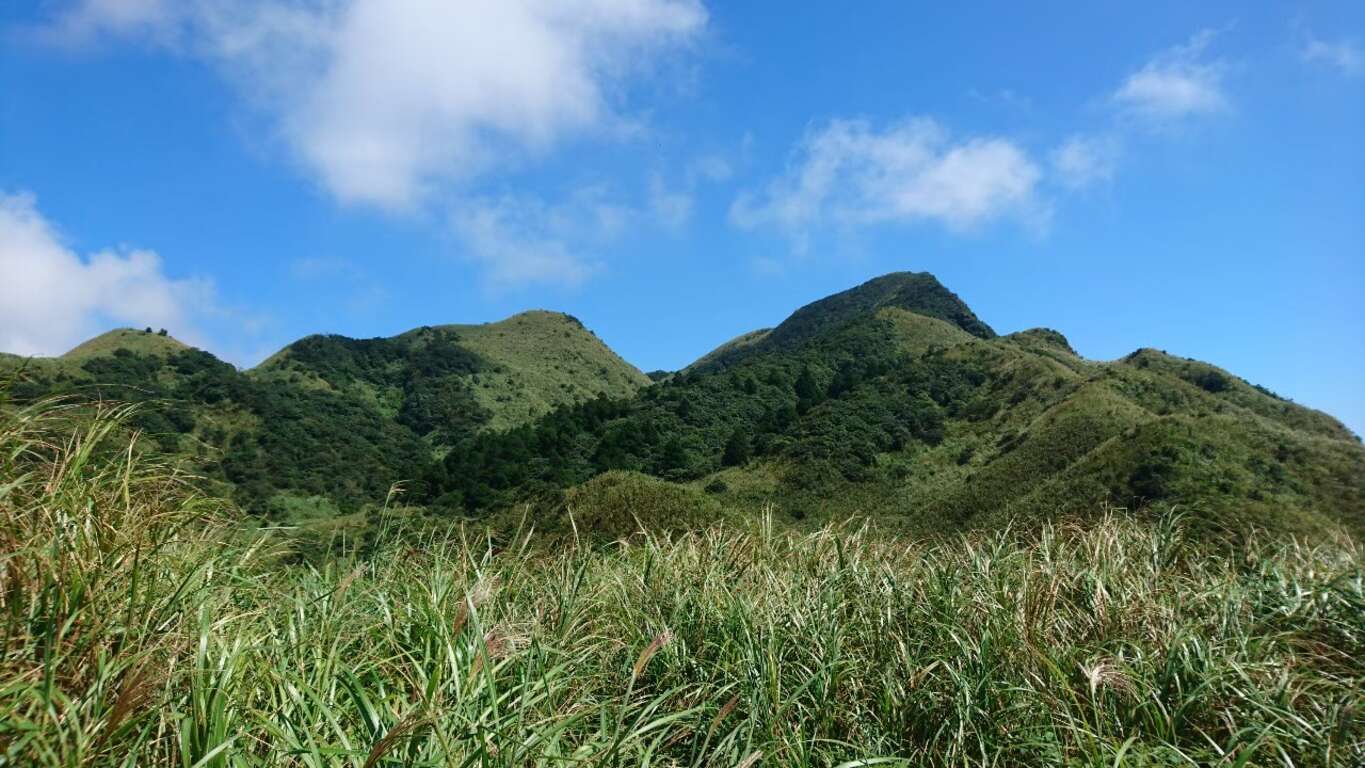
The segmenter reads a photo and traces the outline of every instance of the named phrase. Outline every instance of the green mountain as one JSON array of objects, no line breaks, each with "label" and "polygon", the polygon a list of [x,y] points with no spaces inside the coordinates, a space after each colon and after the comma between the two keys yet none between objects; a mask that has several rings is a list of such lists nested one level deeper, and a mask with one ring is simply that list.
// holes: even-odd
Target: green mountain
[{"label": "green mountain", "polygon": [[799,309],[775,328],[748,333],[728,342],[689,366],[691,373],[723,368],[766,353],[797,349],[831,330],[876,314],[882,309],[897,310],[943,321],[973,336],[990,339],[997,334],[976,317],[969,307],[928,273],[892,273],[869,281],[860,286],[824,298]]},{"label": "green mountain", "polygon": [[740,358],[745,354],[745,350],[752,345],[765,339],[771,332],[772,328],[762,328],[742,334],[716,348],[683,369],[682,373],[691,373],[703,371],[725,366],[726,361]]},{"label": "green mountain", "polygon": [[[282,349],[250,373],[260,380],[278,380],[350,394],[371,403],[380,411],[409,424],[423,436],[444,425],[469,421],[474,429],[505,429],[537,419],[559,405],[601,396],[624,397],[649,384],[649,378],[620,358],[573,316],[536,309],[490,324],[427,326],[387,339],[356,340],[340,336],[309,336]],[[442,433],[440,443],[455,437]]]},{"label": "green mountain", "polygon": [[751,514],[770,504],[792,521],[873,517],[885,525],[916,532],[998,525],[1013,519],[1094,514],[1108,505],[1129,508],[1184,506],[1206,526],[1239,529],[1251,524],[1299,532],[1365,528],[1365,451],[1356,437],[1332,417],[1294,404],[1212,366],[1145,349],[1114,362],[1085,361],[1056,330],[1039,329],[999,337],[952,293],[926,274],[892,274],[804,307],[771,331],[744,335],[631,399],[582,403],[513,430],[479,435],[448,454],[424,480],[433,507],[476,516],[528,502],[536,505],[543,529],[560,529],[584,483],[605,472],[634,473],[642,489],[654,478],[707,493],[722,511]]},{"label": "green mountain", "polygon": [[157,333],[117,330],[50,361],[3,358],[0,367],[25,370],[10,389],[18,399],[63,393],[155,402],[136,418],[155,446],[229,489],[247,509],[270,516],[331,515],[382,502],[392,483],[405,481],[408,500],[433,513],[511,526],[529,513],[540,531],[614,537],[649,527],[684,528],[713,517],[772,511],[794,525],[872,517],[885,527],[916,533],[998,526],[1010,521],[1093,515],[1108,507],[1135,510],[1185,508],[1200,526],[1237,531],[1253,526],[1312,534],[1341,529],[1365,534],[1365,447],[1341,423],[1206,364],[1143,348],[1118,361],[1084,360],[1059,332],[1043,328],[999,336],[931,275],[898,272],[802,307],[775,328],[742,335],[677,373],[650,381],[569,316],[538,310],[487,325],[423,327],[388,339],[307,336],[246,373]]},{"label": "green mountain", "polygon": [[614,354],[575,318],[554,312],[528,312],[491,325],[424,327],[396,337],[358,340],[339,336],[311,336],[289,345],[257,368],[244,372],[162,334],[124,329],[102,335],[57,358],[25,360],[10,356],[0,361],[0,370],[21,371],[11,390],[16,399],[31,399],[53,394],[151,403],[133,421],[160,450],[183,459],[213,482],[224,484],[246,508],[262,513],[306,505],[331,513],[383,498],[392,483],[415,474],[451,446],[483,431],[508,428],[535,419],[555,407],[600,396],[629,397],[649,380]]}]

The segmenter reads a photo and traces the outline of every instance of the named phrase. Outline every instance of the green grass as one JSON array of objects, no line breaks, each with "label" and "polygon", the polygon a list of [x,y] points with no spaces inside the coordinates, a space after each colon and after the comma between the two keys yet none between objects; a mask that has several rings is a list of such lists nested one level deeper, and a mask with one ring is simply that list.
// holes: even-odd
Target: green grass
[{"label": "green grass", "polygon": [[499,322],[480,325],[443,326],[456,332],[464,346],[494,364],[494,371],[476,375],[474,393],[480,404],[492,414],[489,429],[503,429],[529,422],[547,413],[556,405],[590,399],[602,394],[614,397],[628,397],[650,383],[648,377],[625,361],[575,319],[561,313],[546,311],[530,311],[518,314]]},{"label": "green grass", "polygon": [[195,496],[183,478],[115,440],[126,410],[89,415],[48,403],[5,415],[0,435],[0,766],[292,766],[875,765],[1360,765],[1365,758],[1365,558],[1350,539],[1309,544],[1251,534],[1224,545],[1191,537],[1176,515],[1149,522],[1110,514],[1081,527],[1048,525],[911,542],[848,525],[803,534],[779,530],[770,516],[603,546],[523,538],[495,543],[458,527],[434,536],[389,530],[382,514],[366,547],[336,541],[341,557],[293,566],[278,532],[245,532],[222,503]]},{"label": "green grass", "polygon": [[[648,377],[618,356],[579,321],[559,312],[536,310],[520,313],[498,322],[472,325],[442,325],[415,329],[386,341],[406,349],[409,365],[413,354],[437,335],[453,339],[459,348],[478,357],[478,371],[456,376],[462,385],[468,385],[476,405],[488,414],[484,429],[503,430],[532,421],[559,405],[583,401],[603,394],[614,397],[628,397],[650,383]],[[256,378],[282,378],[300,386],[346,389],[391,417],[399,410],[403,395],[397,388],[362,379],[336,382],[297,357],[295,343],[278,352],[249,373]],[[364,343],[336,336],[340,345]]]},{"label": "green grass", "polygon": [[85,341],[61,356],[62,360],[77,362],[94,357],[113,354],[117,350],[124,349],[138,354],[166,356],[191,348],[170,336],[164,336],[157,333],[129,328],[120,328],[105,333]]}]

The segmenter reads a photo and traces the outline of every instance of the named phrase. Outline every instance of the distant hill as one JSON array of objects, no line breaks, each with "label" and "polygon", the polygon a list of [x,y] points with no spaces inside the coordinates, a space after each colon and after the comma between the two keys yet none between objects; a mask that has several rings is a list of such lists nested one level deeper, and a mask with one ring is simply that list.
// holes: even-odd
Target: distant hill
[{"label": "distant hill", "polygon": [[799,309],[775,328],[742,336],[709,353],[690,367],[694,372],[722,368],[752,357],[777,350],[791,349],[811,341],[833,328],[838,328],[852,321],[873,316],[882,309],[895,309],[946,322],[978,338],[992,338],[996,333],[977,317],[959,297],[940,284],[932,274],[900,272],[875,278],[859,286],[816,301]]},{"label": "distant hill", "polygon": [[1300,532],[1365,531],[1365,451],[1358,438],[1332,417],[1290,402],[1212,366],[1145,349],[1112,363],[1082,359],[1059,332],[1042,328],[1000,337],[930,275],[899,272],[803,307],[772,331],[746,334],[628,401],[594,402],[561,410],[515,431],[481,436],[446,457],[427,479],[432,504],[468,514],[525,502],[539,503],[550,517],[586,482],[604,471],[632,471],[708,492],[724,509],[756,512],[770,503],[794,522],[870,516],[891,527],[919,533],[1002,524],[1009,520],[1093,514],[1107,505],[1133,509],[1183,507],[1208,529],[1237,530],[1253,525]]},{"label": "distant hill", "polygon": [[167,356],[191,349],[191,347],[168,335],[165,331],[155,332],[150,329],[140,330],[129,328],[119,328],[97,336],[82,343],[61,356],[62,360],[77,362],[94,357],[113,354],[118,349],[140,354]]},{"label": "distant hill", "polygon": [[137,422],[153,444],[231,490],[248,509],[271,516],[336,514],[383,501],[392,482],[405,481],[406,499],[433,513],[520,524],[528,513],[541,530],[616,537],[638,523],[677,529],[715,516],[755,514],[768,507],[795,526],[870,516],[887,528],[921,534],[1047,518],[1093,515],[1105,507],[1142,511],[1178,506],[1209,533],[1253,527],[1315,534],[1343,529],[1365,535],[1365,446],[1330,415],[1299,406],[1214,366],[1145,348],[1116,361],[1086,360],[1054,329],[1036,329],[1000,336],[931,274],[895,272],[802,307],[775,328],[741,335],[676,374],[642,375],[570,316],[537,310],[485,325],[424,327],[388,339],[307,336],[246,373],[158,334],[119,330],[46,362],[0,358],[0,368],[28,367],[12,393],[22,399],[63,392],[152,402]]},{"label": "distant hill", "polygon": [[418,475],[433,458],[481,431],[505,429],[534,420],[556,407],[598,397],[629,397],[650,381],[618,357],[577,320],[564,314],[536,311],[486,325],[425,327],[395,337],[359,340],[338,336],[311,336],[289,345],[254,370],[244,372],[162,334],[122,328],[106,333],[57,358],[0,358],[0,371],[24,371],[12,394],[23,400],[54,394],[149,403],[134,421],[162,451],[182,458],[213,481],[221,483],[250,509],[261,512],[307,504],[337,511],[382,498],[393,482]]},{"label": "distant hill", "polygon": [[194,348],[170,336],[166,331],[155,331],[151,329],[117,328],[88,339],[65,353],[55,357],[24,357],[0,352],[0,369],[11,370],[22,367],[30,371],[42,371],[50,374],[59,372],[74,376],[81,376],[81,366],[89,360],[121,354],[136,354],[165,358]]},{"label": "distant hill", "polygon": [[498,322],[479,325],[447,325],[418,328],[392,338],[359,340],[338,336],[310,336],[289,345],[250,372],[254,378],[285,378],[296,383],[349,392],[394,417],[411,408],[443,408],[448,411],[452,401],[471,400],[459,408],[481,414],[479,428],[504,429],[534,420],[557,406],[600,396],[626,397],[650,383],[647,376],[624,361],[575,318],[561,313],[538,310],[519,314]]}]

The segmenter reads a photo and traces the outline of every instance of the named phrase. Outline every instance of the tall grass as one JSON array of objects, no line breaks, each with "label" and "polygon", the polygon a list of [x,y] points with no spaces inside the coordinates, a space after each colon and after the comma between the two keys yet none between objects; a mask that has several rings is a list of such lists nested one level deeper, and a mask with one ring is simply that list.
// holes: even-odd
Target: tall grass
[{"label": "tall grass", "polygon": [[200,497],[173,471],[118,441],[127,412],[109,408],[93,418],[50,403],[5,417],[0,439],[0,766],[210,766],[843,765],[1360,765],[1365,759],[1365,572],[1352,542],[1317,545],[1250,538],[1227,550],[1187,539],[1177,517],[1152,525],[1113,515],[1089,527],[1044,526],[914,544],[851,528],[797,536],[758,520],[751,528],[710,528],[668,538],[644,537],[610,547],[538,548],[532,532],[508,548],[457,529],[439,537],[389,536],[367,557],[291,566],[270,539],[247,541],[220,504]]}]

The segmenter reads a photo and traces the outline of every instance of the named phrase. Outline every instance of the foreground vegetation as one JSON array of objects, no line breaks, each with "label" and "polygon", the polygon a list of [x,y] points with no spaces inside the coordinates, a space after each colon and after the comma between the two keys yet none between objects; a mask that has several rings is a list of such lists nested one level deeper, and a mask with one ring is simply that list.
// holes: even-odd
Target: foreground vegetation
[{"label": "foreground vegetation", "polygon": [[75,408],[44,404],[4,417],[0,438],[0,766],[108,766],[687,765],[1360,765],[1365,758],[1365,559],[1349,539],[1311,545],[1247,534],[1221,544],[1189,537],[1177,514],[1146,522],[1116,512],[1083,527],[1014,528],[913,544],[847,526],[800,534],[774,529],[771,519],[597,546],[584,543],[542,550],[531,531],[501,546],[462,529],[418,539],[394,530],[326,562],[296,562],[281,531],[245,532],[226,506],[196,495],[184,478],[115,440],[130,414],[116,408],[89,420]]}]

